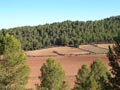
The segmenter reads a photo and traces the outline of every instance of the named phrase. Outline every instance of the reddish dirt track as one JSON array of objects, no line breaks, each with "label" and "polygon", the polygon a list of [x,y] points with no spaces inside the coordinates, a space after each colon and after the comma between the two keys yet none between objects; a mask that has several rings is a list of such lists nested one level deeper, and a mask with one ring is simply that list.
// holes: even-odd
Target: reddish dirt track
[{"label": "reddish dirt track", "polygon": [[[82,56],[68,56],[70,57],[66,56],[59,56],[53,57],[56,61],[57,62],[61,63],[62,66],[66,74],[66,81],[69,81],[71,89],[74,85],[75,78],[75,74],[76,75],[79,68],[84,64],[90,65],[92,62],[98,59],[104,60],[103,61],[107,66],[108,64],[108,62],[107,57],[102,55],[103,56],[91,55],[84,55]],[[45,63],[48,58],[49,57],[28,57],[27,63],[30,67],[31,70],[30,77],[29,81],[26,87],[29,88],[34,88],[35,84],[38,84],[36,83],[40,84],[40,79],[39,81],[38,77],[40,74],[40,69],[43,64],[44,63]]]}]

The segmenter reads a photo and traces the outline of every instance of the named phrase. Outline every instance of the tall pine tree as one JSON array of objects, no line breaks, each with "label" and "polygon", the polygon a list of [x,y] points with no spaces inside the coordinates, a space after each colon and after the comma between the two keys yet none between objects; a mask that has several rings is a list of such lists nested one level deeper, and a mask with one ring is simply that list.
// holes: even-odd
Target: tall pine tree
[{"label": "tall pine tree", "polygon": [[113,90],[120,90],[120,43],[118,39],[116,40],[115,41],[115,46],[114,44],[113,48],[109,47],[108,57],[109,61],[109,65],[111,66],[111,72],[113,77],[111,77],[111,80],[110,78],[112,85],[113,83]]},{"label": "tall pine tree", "polygon": [[110,90],[110,86],[108,76],[109,78],[109,73],[107,69],[103,63],[101,62],[103,61],[98,60],[96,61],[95,61],[90,65],[92,66],[88,67],[85,65],[82,66],[81,69],[80,68],[76,77],[76,80],[74,90]]},{"label": "tall pine tree", "polygon": [[1,55],[0,62],[0,90],[25,90],[25,84],[27,83],[28,79],[29,72],[29,68],[26,64],[26,56],[22,49],[21,50],[21,45],[19,41],[14,37],[8,34],[5,34],[7,35],[1,37],[0,40],[0,57]]},{"label": "tall pine tree", "polygon": [[55,63],[54,59],[50,58],[49,58],[46,63],[42,66],[41,71],[41,83],[40,87],[41,85],[41,90],[64,90],[63,87],[65,76],[65,74],[60,64]]}]

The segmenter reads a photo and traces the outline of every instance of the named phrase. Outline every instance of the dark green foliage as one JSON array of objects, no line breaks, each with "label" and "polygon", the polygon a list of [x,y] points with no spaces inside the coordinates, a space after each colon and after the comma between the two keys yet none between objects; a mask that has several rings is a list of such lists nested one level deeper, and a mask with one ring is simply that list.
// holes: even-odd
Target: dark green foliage
[{"label": "dark green foliage", "polygon": [[103,61],[98,60],[96,61],[94,61],[91,65],[90,67],[89,67],[85,65],[82,66],[81,69],[80,68],[76,77],[76,80],[74,90],[111,90],[111,85],[110,87],[109,79],[108,79],[110,74],[109,73],[107,69],[103,63],[101,62]]},{"label": "dark green foliage", "polygon": [[40,76],[41,81],[41,85],[40,86],[41,90],[62,90],[64,83],[65,75],[64,71],[63,71],[61,66],[60,65],[60,64],[55,63],[54,59],[50,58],[49,58],[45,64],[41,67],[41,78]]},{"label": "dark green foliage", "polygon": [[73,21],[66,21],[59,23],[48,24],[36,26],[30,27],[31,26],[20,27],[12,28],[7,30],[3,29],[0,32],[0,37],[2,34],[9,33],[13,35],[17,38],[19,39],[22,44],[23,49],[26,50],[33,50],[37,49],[50,47],[53,46],[65,46],[65,45],[69,46],[73,46],[78,47],[78,45],[82,44],[95,43],[109,43],[113,42],[113,37],[116,37],[120,31],[120,16],[115,16],[117,17],[112,17],[104,19],[105,20],[91,21],[84,22],[80,21],[76,21],[72,22]]},{"label": "dark green foliage", "polygon": [[1,57],[0,60],[0,90],[25,90],[25,84],[27,83],[28,79],[29,72],[29,68],[26,64],[26,57],[22,49],[21,50],[21,45],[19,41],[14,37],[8,34],[7,34],[3,36],[2,36],[0,40],[0,52],[1,50],[0,57]]},{"label": "dark green foliage", "polygon": [[91,66],[91,75],[93,75],[93,77],[96,81],[98,86],[97,85],[97,89],[102,90],[110,90],[111,89],[111,85],[109,81],[110,74],[107,69],[107,68],[101,60],[96,60],[98,61],[93,62]]},{"label": "dark green foliage", "polygon": [[87,89],[88,87],[87,88],[88,84],[86,83],[86,79],[89,78],[90,73],[90,69],[91,68],[87,67],[87,65],[83,65],[81,68],[81,70],[80,68],[77,74],[76,78],[77,82],[76,80],[74,90],[89,90]]},{"label": "dark green foliage", "polygon": [[[114,44],[113,48],[109,47],[108,58],[110,63],[109,63],[112,68],[111,71],[112,74],[114,76],[110,78],[112,79],[110,79],[112,84],[113,84],[113,90],[120,90],[120,44],[119,40],[116,40],[115,45]],[[120,39],[120,38],[119,37],[119,39]]]}]

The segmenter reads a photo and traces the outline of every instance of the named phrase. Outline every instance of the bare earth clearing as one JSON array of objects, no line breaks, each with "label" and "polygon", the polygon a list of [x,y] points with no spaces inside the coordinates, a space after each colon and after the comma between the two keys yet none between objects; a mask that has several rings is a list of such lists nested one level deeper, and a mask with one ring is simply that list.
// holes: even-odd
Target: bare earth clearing
[{"label": "bare earth clearing", "polygon": [[[40,84],[40,81],[38,77],[40,76],[40,69],[44,62],[45,64],[46,60],[50,57],[53,57],[56,61],[56,62],[60,63],[65,71],[66,75],[66,81],[69,81],[71,88],[73,88],[75,79],[75,75],[77,74],[79,68],[84,64],[90,65],[92,62],[98,59],[102,59],[104,63],[108,66],[108,60],[105,54],[99,54],[101,53],[105,53],[104,52],[106,49],[106,52],[108,51],[107,48],[108,45],[106,45],[102,46],[103,45],[99,45],[98,49],[96,46],[92,45],[88,45],[88,47],[86,46],[80,46],[79,48],[63,47],[59,47],[44,49],[40,50],[30,51],[26,52],[27,56],[29,56],[27,62],[27,63],[30,67],[31,68],[30,79],[26,87],[29,88],[34,88],[35,86],[35,84]],[[62,55],[57,55],[59,54],[57,53],[64,54]],[[58,53],[53,52],[55,51],[58,52]],[[95,52],[96,53],[91,53],[91,52]],[[103,47],[102,48],[101,48],[99,47]],[[107,46],[105,47],[103,46],[105,46]],[[104,50],[103,48],[104,48],[105,48]],[[100,51],[100,53],[98,52]],[[89,47],[91,48],[88,48]]]}]

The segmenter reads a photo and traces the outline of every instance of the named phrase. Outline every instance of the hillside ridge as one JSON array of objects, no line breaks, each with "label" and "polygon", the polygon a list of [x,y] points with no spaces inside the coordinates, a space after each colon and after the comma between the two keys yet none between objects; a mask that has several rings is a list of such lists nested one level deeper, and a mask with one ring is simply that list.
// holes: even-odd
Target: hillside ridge
[{"label": "hillside ridge", "polygon": [[22,48],[27,51],[28,50],[35,50],[43,48],[47,48],[57,46],[64,46],[77,47],[82,44],[89,44],[106,43],[112,43],[114,42],[114,38],[117,38],[120,33],[120,16],[114,16],[112,17],[103,19],[94,21],[69,21],[69,20],[62,22],[55,23],[42,25],[34,26],[28,26],[12,28],[8,29],[4,29],[0,30],[0,36],[3,35],[5,35],[5,33],[8,33],[15,36],[18,40],[19,39],[22,45]]}]

